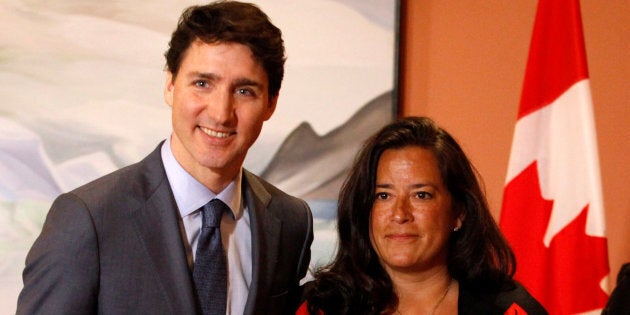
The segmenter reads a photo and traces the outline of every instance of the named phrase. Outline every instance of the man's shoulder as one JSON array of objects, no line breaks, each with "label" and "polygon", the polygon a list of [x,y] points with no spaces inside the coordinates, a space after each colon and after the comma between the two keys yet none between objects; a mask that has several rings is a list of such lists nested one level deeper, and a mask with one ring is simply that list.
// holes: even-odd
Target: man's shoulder
[{"label": "man's shoulder", "polygon": [[264,179],[257,175],[243,168],[245,182],[257,195],[266,194],[275,198],[284,198],[290,200],[301,202],[305,202],[302,199],[292,195],[282,190],[273,184]]},{"label": "man's shoulder", "polygon": [[151,193],[166,177],[158,148],[142,160],[133,164],[124,167],[95,179],[71,191],[70,194],[77,196],[82,199],[88,201],[95,198],[100,199],[125,195],[146,195]]},{"label": "man's shoulder", "polygon": [[267,210],[278,214],[278,216],[284,220],[303,222],[305,220],[310,221],[312,220],[312,216],[310,208],[304,199],[291,195],[272,184],[260,177],[244,169],[244,182],[255,197],[260,199],[262,203],[268,206]]}]

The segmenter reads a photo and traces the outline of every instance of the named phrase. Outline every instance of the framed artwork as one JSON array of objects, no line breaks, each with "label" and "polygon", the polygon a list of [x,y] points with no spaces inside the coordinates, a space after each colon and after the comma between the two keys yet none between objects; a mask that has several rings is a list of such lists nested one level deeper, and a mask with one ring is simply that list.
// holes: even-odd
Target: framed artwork
[{"label": "framed artwork", "polygon": [[[92,1],[60,0],[56,1],[2,0],[0,4],[0,138],[0,306],[0,314],[12,314],[22,285],[21,274],[28,249],[39,234],[48,209],[56,196],[126,165],[139,161],[171,133],[170,109],[163,100],[165,52],[172,32],[183,9],[199,2],[189,1]],[[382,0],[258,0],[254,1],[283,32],[287,56],[285,75],[276,111],[249,152],[244,166],[291,194],[304,198],[312,206],[315,224],[312,268],[329,262],[336,245],[335,219],[337,193],[356,153],[366,138],[394,117],[396,108],[398,1]]]}]

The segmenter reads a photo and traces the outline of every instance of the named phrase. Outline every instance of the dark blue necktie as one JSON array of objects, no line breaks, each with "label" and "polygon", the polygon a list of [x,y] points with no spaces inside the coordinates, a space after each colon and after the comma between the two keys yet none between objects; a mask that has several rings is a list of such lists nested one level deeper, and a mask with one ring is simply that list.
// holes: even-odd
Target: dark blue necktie
[{"label": "dark blue necktie", "polygon": [[213,199],[202,208],[202,227],[196,250],[196,256],[194,264],[193,275],[197,296],[203,315],[226,315],[227,291],[227,265],[225,252],[222,245],[220,229],[221,219],[224,211],[230,211],[227,205],[218,199]]}]

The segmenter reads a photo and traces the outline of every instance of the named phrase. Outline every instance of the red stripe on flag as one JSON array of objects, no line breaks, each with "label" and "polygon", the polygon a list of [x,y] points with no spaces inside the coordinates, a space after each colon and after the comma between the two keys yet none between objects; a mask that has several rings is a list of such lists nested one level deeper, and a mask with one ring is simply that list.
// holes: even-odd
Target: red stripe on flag
[{"label": "red stripe on flag", "polygon": [[586,55],[583,40],[582,24],[580,14],[579,1],[543,0],[539,2],[536,17],[528,59],[518,118],[522,117],[543,107],[548,105],[575,83],[588,77]]}]

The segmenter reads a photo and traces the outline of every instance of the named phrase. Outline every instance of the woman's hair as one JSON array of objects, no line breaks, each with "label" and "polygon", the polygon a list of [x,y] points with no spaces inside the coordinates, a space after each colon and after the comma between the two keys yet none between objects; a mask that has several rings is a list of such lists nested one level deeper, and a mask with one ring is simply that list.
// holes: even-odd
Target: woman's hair
[{"label": "woman's hair", "polygon": [[284,74],[285,52],[281,31],[273,25],[267,15],[256,6],[252,4],[233,1],[220,1],[205,5],[188,7],[182,14],[176,29],[172,34],[168,49],[165,54],[167,69],[176,77],[183,59],[187,50],[195,40],[200,40],[206,43],[235,43],[242,44],[250,48],[254,57],[263,67],[268,77],[269,85],[269,98],[278,96]]},{"label": "woman's hair", "polygon": [[311,312],[317,309],[323,310],[326,314],[379,314],[384,310],[394,310],[398,302],[391,280],[379,262],[379,258],[370,241],[370,215],[375,196],[376,172],[380,156],[385,150],[416,146],[429,150],[435,155],[442,179],[451,195],[454,217],[463,217],[462,227],[450,236],[447,263],[449,274],[461,283],[479,290],[496,291],[504,285],[510,283],[515,270],[514,254],[500,232],[491,214],[475,170],[461,148],[451,135],[436,125],[431,119],[424,117],[405,117],[397,120],[386,126],[366,141],[356,158],[348,176],[341,189],[338,202],[338,227],[339,245],[334,261],[315,272],[315,281],[308,284],[305,293]]}]

